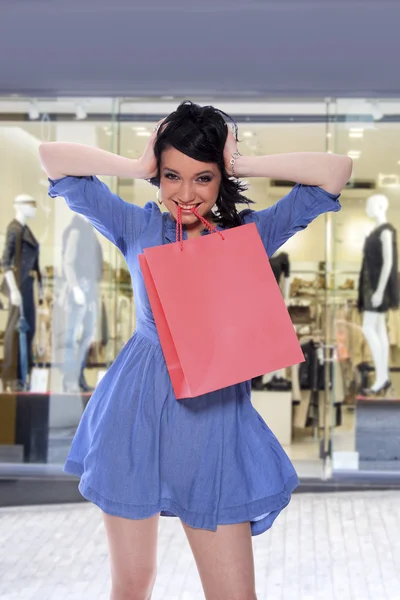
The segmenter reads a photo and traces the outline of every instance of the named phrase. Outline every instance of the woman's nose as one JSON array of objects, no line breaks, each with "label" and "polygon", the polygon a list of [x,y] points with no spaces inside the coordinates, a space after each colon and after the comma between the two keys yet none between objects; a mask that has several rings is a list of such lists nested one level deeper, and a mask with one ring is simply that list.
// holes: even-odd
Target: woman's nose
[{"label": "woman's nose", "polygon": [[195,191],[193,187],[189,184],[182,184],[181,188],[179,191],[179,199],[180,201],[185,203],[189,203],[194,200],[195,196]]}]

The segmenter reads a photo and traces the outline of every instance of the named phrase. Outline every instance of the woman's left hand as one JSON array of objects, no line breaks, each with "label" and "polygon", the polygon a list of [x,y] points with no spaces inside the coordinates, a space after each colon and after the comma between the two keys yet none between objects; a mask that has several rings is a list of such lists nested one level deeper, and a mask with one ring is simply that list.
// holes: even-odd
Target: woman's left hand
[{"label": "woman's left hand", "polygon": [[[224,160],[225,168],[229,176],[233,175],[232,169],[232,165],[230,163],[231,158],[234,153],[238,151],[238,147],[237,142],[233,134],[230,125],[226,124],[228,130],[228,134],[225,145],[224,150]],[[237,169],[234,170],[237,172]]]}]

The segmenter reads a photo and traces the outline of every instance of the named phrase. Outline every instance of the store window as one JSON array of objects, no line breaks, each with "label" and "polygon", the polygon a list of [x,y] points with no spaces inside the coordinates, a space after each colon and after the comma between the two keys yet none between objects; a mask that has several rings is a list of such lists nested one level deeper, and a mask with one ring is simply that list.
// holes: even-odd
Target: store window
[{"label": "store window", "polygon": [[[38,148],[42,141],[66,141],[90,144],[108,150],[115,150],[114,101],[110,99],[88,99],[83,101],[63,100],[35,101],[11,99],[0,101],[0,136],[2,205],[0,235],[1,259],[0,349],[1,353],[0,463],[13,465],[17,473],[20,465],[62,464],[82,413],[93,389],[114,358],[119,342],[115,318],[113,281],[116,262],[116,250],[82,217],[71,212],[61,198],[48,197],[48,181],[40,163]],[[113,189],[117,183],[110,178],[103,179]]]},{"label": "store window", "polygon": [[400,103],[396,101],[338,100],[332,104],[332,113],[335,117],[332,129],[331,148],[338,153],[349,154],[354,160],[353,178],[342,196],[342,209],[333,225],[334,280],[330,300],[333,319],[332,331],[336,346],[336,386],[334,390],[334,401],[343,403],[342,424],[333,430],[333,467],[336,472],[400,472],[399,426],[400,422],[400,371],[398,233],[400,226]]},{"label": "store window", "polygon": [[[37,270],[32,275],[29,300],[35,320],[33,339],[25,332],[25,341],[28,346],[25,377],[20,374],[22,332],[12,331],[19,354],[11,360],[7,344],[10,304],[15,318],[21,316],[6,287],[0,305],[0,348],[3,371],[0,410],[0,465],[16,473],[33,465],[54,465],[60,472],[82,414],[93,389],[135,330],[135,306],[129,273],[120,252],[87,223],[68,209],[62,198],[50,199],[47,194],[48,182],[39,162],[38,147],[41,141],[69,141],[93,145],[132,158],[139,158],[156,122],[175,108],[180,99],[168,102],[101,99],[59,100],[34,102],[4,99],[0,104],[0,135],[2,203],[0,242],[3,259],[7,243],[7,228],[24,213],[26,222],[39,246],[38,260],[42,284]],[[323,477],[327,458],[334,452],[335,461],[349,459],[343,452],[355,452],[354,408],[347,398],[361,372],[354,366],[367,360],[362,353],[363,341],[356,352],[342,344],[343,305],[354,307],[362,243],[368,224],[362,208],[370,187],[355,188],[352,182],[342,195],[343,212],[322,216],[280,248],[271,262],[306,358],[303,364],[253,380],[252,402],[285,448],[301,476]],[[360,116],[342,119],[339,103],[320,101],[295,102],[283,99],[272,103],[212,102],[233,116],[239,125],[241,153],[258,155],[302,151],[335,151],[346,154],[352,149],[348,133]],[[394,174],[381,162],[387,136],[380,151],[376,144],[377,136],[389,134],[395,145],[396,124],[371,121],[375,129],[369,129],[364,141],[375,131],[368,152],[373,152],[366,168],[360,172],[364,155],[356,163],[355,176],[363,181]],[[271,206],[291,189],[294,182],[272,179],[249,179],[247,196],[255,202],[255,210]],[[145,181],[106,177],[102,180],[125,200],[142,206],[156,199],[156,189]],[[3,377],[8,359],[15,368],[11,376]],[[393,185],[388,192],[391,204],[390,212],[395,216]],[[392,364],[398,364],[392,347]],[[86,268],[83,258],[96,268]],[[2,281],[7,265],[2,261]],[[33,317],[26,309],[25,319]]]}]

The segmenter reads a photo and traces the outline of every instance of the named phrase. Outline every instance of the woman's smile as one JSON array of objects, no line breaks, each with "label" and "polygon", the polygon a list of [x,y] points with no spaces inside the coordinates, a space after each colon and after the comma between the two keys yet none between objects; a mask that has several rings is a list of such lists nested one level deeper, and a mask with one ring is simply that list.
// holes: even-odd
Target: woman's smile
[{"label": "woman's smile", "polygon": [[197,209],[202,203],[185,204],[178,201],[174,201],[177,206],[181,208],[182,212],[189,213],[190,213],[194,210],[192,209]]}]

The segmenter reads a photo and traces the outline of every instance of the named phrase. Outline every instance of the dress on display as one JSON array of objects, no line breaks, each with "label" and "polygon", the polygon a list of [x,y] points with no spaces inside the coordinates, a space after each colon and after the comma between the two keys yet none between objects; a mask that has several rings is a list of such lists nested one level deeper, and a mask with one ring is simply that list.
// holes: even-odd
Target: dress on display
[{"label": "dress on display", "polygon": [[[379,312],[386,312],[390,309],[398,308],[399,304],[398,258],[397,253],[397,231],[390,223],[384,223],[372,231],[365,240],[362,263],[359,280],[358,295],[358,307],[359,311]],[[393,260],[392,267],[384,293],[381,305],[377,307],[373,306],[371,300],[374,293],[377,289],[383,264],[383,253],[381,235],[384,230],[388,230],[392,232],[392,242]]]},{"label": "dress on display", "polygon": [[[97,229],[120,249],[128,264],[134,290],[137,328],[96,388],[83,414],[63,469],[80,477],[79,489],[82,495],[110,514],[133,519],[147,518],[160,512],[162,516],[175,516],[194,528],[216,530],[218,525],[250,521],[252,536],[265,532],[289,501],[293,490],[298,484],[298,477],[289,459],[277,439],[252,404],[250,398],[251,382],[247,381],[194,398],[179,400],[175,399],[137,257],[145,248],[175,242],[176,226],[169,213],[161,212],[157,203],[150,202],[143,208],[123,201],[96,177],[68,177],[50,182],[49,194],[53,197],[63,196],[72,210],[86,216]],[[296,185],[289,193],[272,207],[259,211],[247,209],[240,213],[243,224],[255,222],[268,254],[272,254],[294,234],[303,229],[321,213],[340,210],[339,197],[314,186]],[[248,307],[237,318],[245,319]],[[210,235],[205,229],[201,235]]]}]

